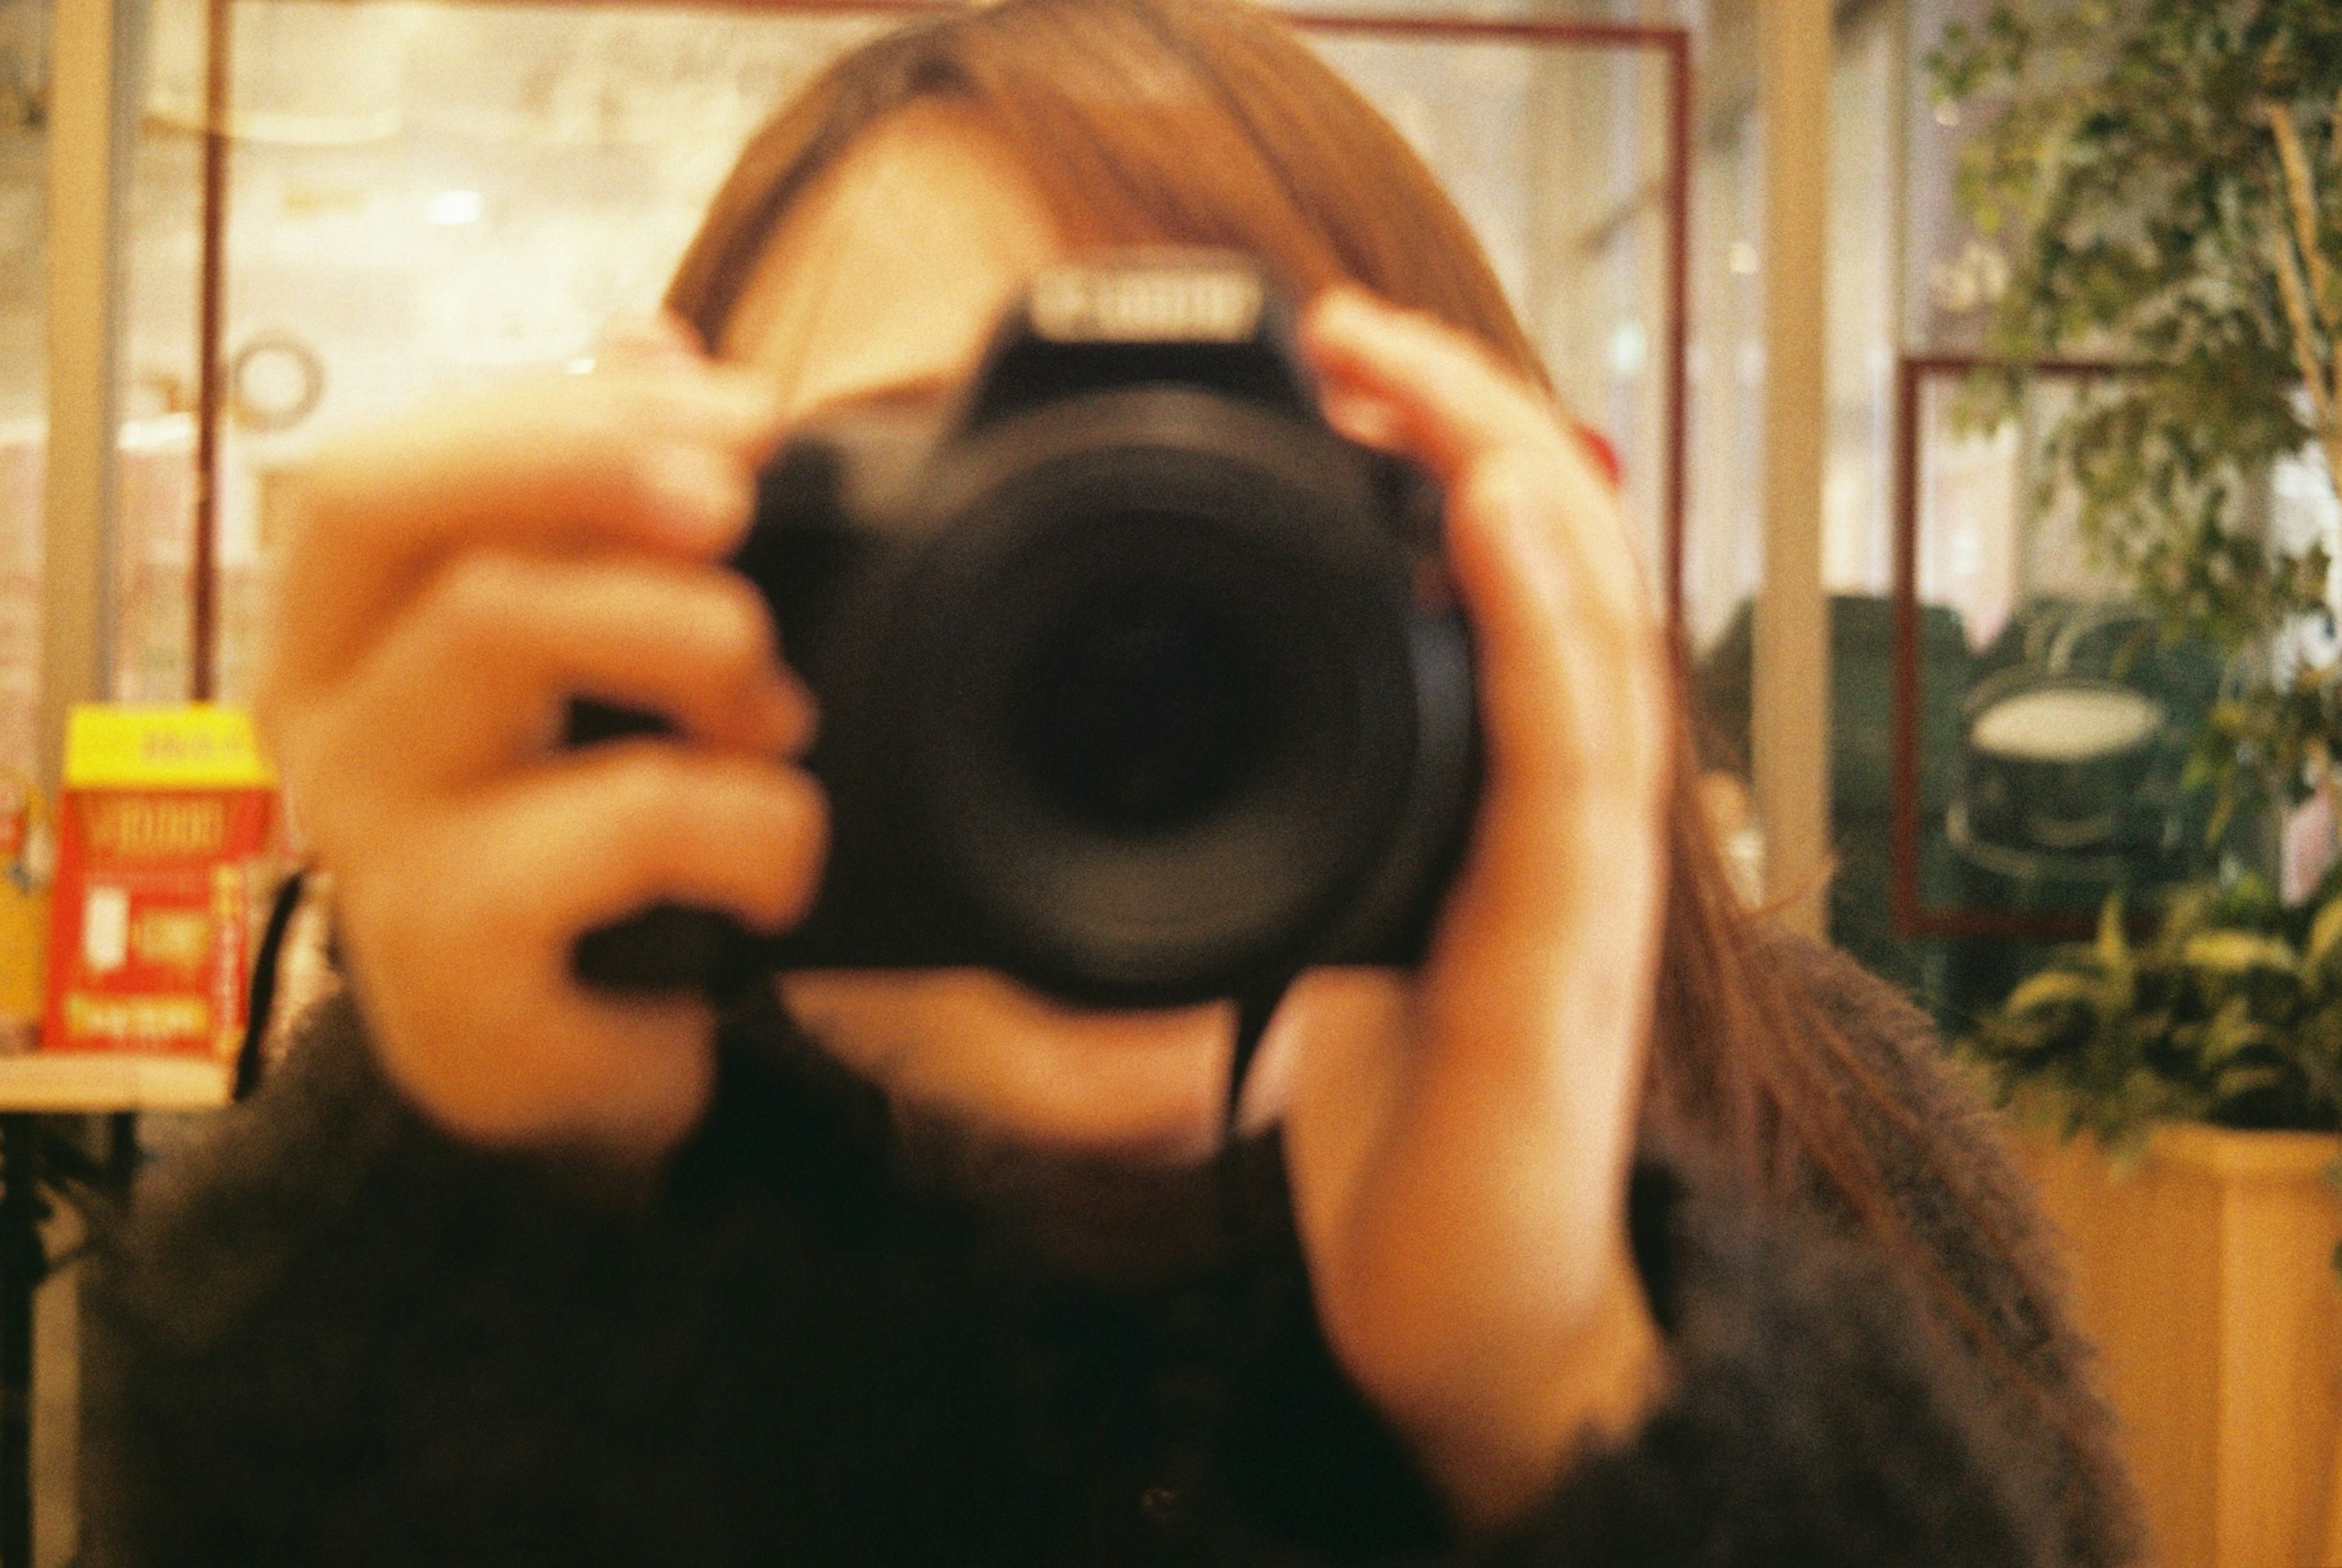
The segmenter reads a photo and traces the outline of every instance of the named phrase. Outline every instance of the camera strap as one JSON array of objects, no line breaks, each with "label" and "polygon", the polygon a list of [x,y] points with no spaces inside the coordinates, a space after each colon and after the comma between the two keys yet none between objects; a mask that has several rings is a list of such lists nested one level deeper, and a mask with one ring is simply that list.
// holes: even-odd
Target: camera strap
[{"label": "camera strap", "polygon": [[300,907],[307,879],[307,870],[295,867],[280,884],[273,899],[251,974],[245,1027],[233,1069],[231,1097],[241,1102],[258,1087],[265,1062],[265,1050],[271,1026],[284,950],[294,918]]}]

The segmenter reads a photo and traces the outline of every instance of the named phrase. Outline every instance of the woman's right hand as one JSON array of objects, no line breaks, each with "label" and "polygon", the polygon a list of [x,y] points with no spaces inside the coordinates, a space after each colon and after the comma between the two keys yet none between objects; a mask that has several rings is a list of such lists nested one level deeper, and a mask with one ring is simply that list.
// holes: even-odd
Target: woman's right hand
[{"label": "woman's right hand", "polygon": [[[460,398],[335,445],[305,470],[257,708],[299,828],[334,883],[338,934],[357,1000],[389,1076],[429,1118],[462,1139],[497,1148],[570,1148],[633,1170],[654,1168],[694,1127],[713,1082],[713,1009],[697,997],[620,998],[583,988],[570,972],[571,945],[583,932],[661,900],[717,908],[767,931],[799,919],[816,886],[826,842],[826,804],[813,778],[795,764],[815,725],[811,699],[780,664],[766,609],[753,589],[721,564],[748,523],[755,470],[778,439],[777,399],[762,380],[674,343],[608,355],[595,375],[535,377]],[[667,714],[681,734],[571,751],[560,744],[567,700],[579,694]]]}]

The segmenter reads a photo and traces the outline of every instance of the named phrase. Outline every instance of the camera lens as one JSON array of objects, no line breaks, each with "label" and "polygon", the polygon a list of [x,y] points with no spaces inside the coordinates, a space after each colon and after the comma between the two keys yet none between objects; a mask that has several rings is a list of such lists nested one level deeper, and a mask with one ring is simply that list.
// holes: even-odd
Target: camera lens
[{"label": "camera lens", "polygon": [[995,426],[926,480],[916,529],[924,547],[870,624],[883,651],[885,738],[872,744],[870,768],[900,813],[892,841],[934,857],[939,901],[964,900],[955,916],[983,934],[982,957],[1053,991],[1117,1005],[1157,1005],[1227,994],[1248,976],[1298,961],[1313,934],[1346,913],[1382,855],[1416,768],[1416,675],[1404,553],[1353,454],[1283,417],[1185,388],[1149,388],[1074,399]]},{"label": "camera lens", "polygon": [[1243,790],[1258,770],[1274,694],[1257,651],[1234,617],[1187,584],[1142,580],[1112,584],[1075,604],[1036,649],[1013,689],[1012,742],[1042,795],[1077,822],[1099,831],[1136,834],[1176,831],[1206,818]]}]

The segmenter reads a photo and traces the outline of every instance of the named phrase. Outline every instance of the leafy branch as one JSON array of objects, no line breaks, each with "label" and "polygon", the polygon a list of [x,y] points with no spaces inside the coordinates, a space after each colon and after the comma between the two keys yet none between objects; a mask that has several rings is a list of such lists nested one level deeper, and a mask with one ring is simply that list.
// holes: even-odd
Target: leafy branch
[{"label": "leafy branch", "polygon": [[2342,889],[2329,884],[2323,897],[2297,911],[2282,910],[2267,883],[2248,877],[2227,889],[2191,888],[2177,897],[2144,943],[2132,939],[2120,899],[2108,900],[2095,942],[2062,948],[2051,964],[2025,982],[1962,1043],[1965,1054],[1982,1065],[2003,1102],[2025,1118],[2067,1136],[2087,1129],[2117,1152],[2134,1146],[2157,1120],[2187,1120],[2251,1128],[2331,1129],[2342,1124]]},{"label": "leafy branch", "polygon": [[[2332,475],[2342,474],[2342,383],[2334,379],[2342,367],[2336,352],[2342,345],[2342,297],[2337,297],[2335,271],[2327,262],[2318,237],[2319,203],[2298,123],[2288,105],[2264,101],[2255,105],[2258,115],[2268,127],[2279,159],[2288,223],[2273,225],[2268,247],[2291,333],[2297,365],[2312,406],[2313,419]],[[2337,118],[2333,141],[2342,155],[2342,118]]]},{"label": "leafy branch", "polygon": [[1986,325],[1990,347],[2017,369],[1981,389],[1987,419],[2013,413],[2027,385],[2023,366],[2052,356],[2096,357],[2141,368],[2087,384],[2051,430],[2044,486],[2073,500],[2082,541],[2159,620],[2167,638],[2202,638],[2246,674],[2199,741],[2193,775],[2223,803],[2310,784],[2303,771],[2342,754],[2342,664],[2333,659],[2332,561],[2323,543],[2272,540],[2258,505],[2275,464],[2319,451],[2329,488],[2342,474],[2342,7],[2328,0],[2000,0],[1975,24],[1949,25],[1930,62],[1940,96],[1986,111],[1962,153],[1959,193],[1982,240],[2006,253],[2007,283]]}]

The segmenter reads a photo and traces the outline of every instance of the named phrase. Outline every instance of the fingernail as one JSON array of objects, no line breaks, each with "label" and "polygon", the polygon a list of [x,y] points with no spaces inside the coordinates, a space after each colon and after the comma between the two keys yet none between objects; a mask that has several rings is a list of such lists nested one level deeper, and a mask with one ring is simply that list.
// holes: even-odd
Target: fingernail
[{"label": "fingernail", "polygon": [[1356,286],[1339,282],[1322,289],[1313,302],[1307,313],[1306,325],[1314,329],[1330,326],[1336,330],[1360,320],[1372,309],[1369,297]]},{"label": "fingernail", "polygon": [[726,454],[744,453],[759,461],[767,443],[779,437],[782,410],[780,390],[772,377],[726,365],[676,363],[685,373],[669,414],[674,428]]},{"label": "fingernail", "polygon": [[1369,446],[1385,447],[1396,443],[1399,428],[1397,414],[1387,401],[1336,388],[1321,394],[1321,410],[1328,424],[1351,440]]},{"label": "fingernail", "polygon": [[792,673],[783,669],[778,679],[767,688],[763,703],[762,724],[769,754],[795,757],[811,746],[818,729],[818,705],[810,690]]},{"label": "fingernail", "polygon": [[753,500],[750,483],[742,464],[705,448],[682,444],[656,447],[646,457],[648,479],[676,536],[688,544],[702,545],[730,538],[746,516]]},{"label": "fingernail", "polygon": [[701,353],[696,335],[687,325],[670,314],[663,313],[652,317],[624,315],[606,321],[594,341],[596,356],[611,359],[680,357],[696,360]]}]

